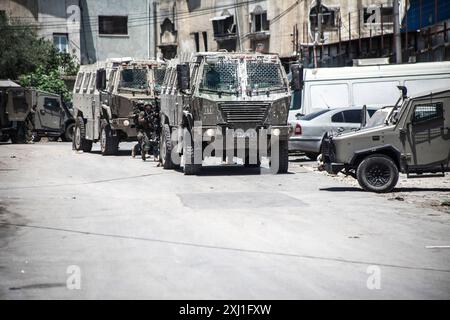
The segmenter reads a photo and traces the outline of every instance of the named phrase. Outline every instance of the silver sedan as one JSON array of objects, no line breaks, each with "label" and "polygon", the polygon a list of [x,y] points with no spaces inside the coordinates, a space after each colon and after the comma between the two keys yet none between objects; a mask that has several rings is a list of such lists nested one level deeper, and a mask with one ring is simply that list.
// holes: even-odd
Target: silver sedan
[{"label": "silver sedan", "polygon": [[[349,108],[325,109],[314,112],[305,116],[301,116],[297,120],[290,123],[292,127],[292,135],[289,141],[289,152],[304,152],[309,159],[316,160],[321,151],[322,142],[325,135],[328,131],[341,132],[356,130],[361,127],[362,117],[362,111],[363,107],[347,107]],[[371,117],[379,108],[371,107],[367,107],[367,119]]]}]

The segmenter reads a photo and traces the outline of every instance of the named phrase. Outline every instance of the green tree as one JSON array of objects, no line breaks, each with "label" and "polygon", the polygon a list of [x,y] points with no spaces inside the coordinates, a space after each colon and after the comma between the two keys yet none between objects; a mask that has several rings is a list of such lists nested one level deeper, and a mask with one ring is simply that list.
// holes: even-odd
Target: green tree
[{"label": "green tree", "polygon": [[32,87],[61,95],[66,102],[71,99],[70,93],[61,77],[66,76],[76,75],[80,66],[69,53],[59,53],[50,41],[38,37],[33,27],[17,23],[13,21],[8,21],[5,17],[0,15],[0,79],[8,79],[18,80],[22,86]]}]

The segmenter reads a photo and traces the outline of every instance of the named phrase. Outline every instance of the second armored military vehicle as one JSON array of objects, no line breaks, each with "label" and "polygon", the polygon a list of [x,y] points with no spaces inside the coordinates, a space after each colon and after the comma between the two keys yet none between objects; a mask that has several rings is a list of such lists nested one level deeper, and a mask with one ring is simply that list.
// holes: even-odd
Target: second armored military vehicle
[{"label": "second armored military vehicle", "polygon": [[439,176],[444,177],[446,172],[450,172],[450,90],[438,90],[425,94],[420,94],[410,98],[406,98],[406,89],[402,88],[405,99],[401,107],[387,108],[390,113],[387,117],[380,112],[381,122],[375,122],[369,126],[357,132],[326,137],[324,141],[323,155],[324,167],[330,173],[335,174],[341,171],[356,178],[363,189],[377,193],[390,192],[396,185],[399,178],[399,172],[406,174],[408,178],[418,178],[430,176]]},{"label": "second armored military vehicle", "polygon": [[9,80],[0,80],[0,141],[5,142],[11,139],[11,143],[20,143],[35,142],[39,141],[41,137],[57,138],[61,137],[65,140],[70,141],[72,132],[73,118],[69,109],[64,106],[61,99],[58,95],[31,88],[24,88],[17,84]]},{"label": "second armored military vehicle", "polygon": [[120,141],[137,141],[137,134],[135,116],[146,104],[158,104],[160,86],[164,78],[165,68],[163,63],[152,60],[139,61],[127,58],[122,59],[111,59],[105,62],[87,66],[82,66],[79,71],[74,89],[73,102],[75,121],[75,130],[73,147],[77,150],[91,152],[92,144],[99,141],[101,146],[102,155],[112,155],[117,153]]},{"label": "second armored military vehicle", "polygon": [[[202,161],[208,156],[219,156],[228,161],[237,156],[248,166],[259,166],[261,156],[265,153],[271,160],[271,168],[274,173],[285,173],[288,169],[288,147],[289,127],[287,123],[291,95],[289,82],[278,56],[248,53],[236,53],[214,52],[181,56],[169,62],[161,94],[161,117],[162,125],[160,159],[164,168],[169,169],[182,166],[186,175],[198,174],[202,167]],[[267,140],[263,144],[259,144],[263,140]],[[297,71],[294,77],[299,77]],[[263,150],[265,145],[267,150]]]}]

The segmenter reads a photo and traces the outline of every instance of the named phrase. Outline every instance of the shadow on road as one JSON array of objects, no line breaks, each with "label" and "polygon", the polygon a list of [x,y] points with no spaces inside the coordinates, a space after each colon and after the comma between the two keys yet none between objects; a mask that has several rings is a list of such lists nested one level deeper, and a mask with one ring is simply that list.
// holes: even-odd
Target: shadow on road
[{"label": "shadow on road", "polygon": [[[450,192],[450,188],[395,188],[392,192],[392,193],[401,192]],[[364,192],[364,190],[356,187],[332,187],[328,188],[323,188],[319,189],[320,191],[337,192]]]},{"label": "shadow on road", "polygon": [[[119,150],[116,155],[111,155],[111,157],[118,156],[126,156],[131,157],[131,150]],[[102,151],[97,150],[96,151],[92,151],[90,152],[91,154],[102,155],[101,152]],[[135,156],[140,158],[140,154],[139,156]]]},{"label": "shadow on road", "polygon": [[[237,165],[233,165],[231,166],[203,166],[200,173],[196,176],[252,176],[266,174],[271,174],[267,168],[247,168],[243,166]],[[295,174],[290,172],[289,172],[286,174]],[[182,171],[180,168],[179,172],[182,173]]]}]

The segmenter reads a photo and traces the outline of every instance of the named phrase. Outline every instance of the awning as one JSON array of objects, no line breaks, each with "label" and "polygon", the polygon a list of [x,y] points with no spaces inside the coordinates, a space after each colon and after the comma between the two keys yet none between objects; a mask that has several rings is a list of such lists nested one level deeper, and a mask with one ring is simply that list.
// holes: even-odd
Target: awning
[{"label": "awning", "polygon": [[221,16],[217,16],[210,19],[210,21],[219,21],[224,20],[233,16],[229,15],[223,15]]},{"label": "awning", "polygon": [[19,88],[22,87],[18,84],[10,80],[0,80],[0,87],[7,88]]}]

